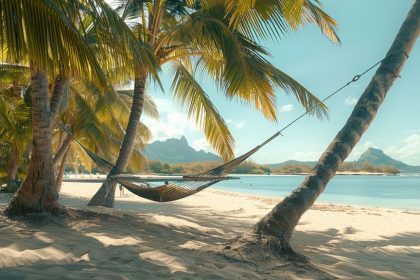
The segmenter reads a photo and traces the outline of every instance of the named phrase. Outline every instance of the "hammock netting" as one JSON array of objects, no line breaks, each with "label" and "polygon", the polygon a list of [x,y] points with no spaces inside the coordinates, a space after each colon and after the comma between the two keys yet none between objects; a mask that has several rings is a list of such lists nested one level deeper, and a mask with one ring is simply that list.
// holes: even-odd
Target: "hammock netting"
[{"label": "hammock netting", "polygon": [[[263,146],[281,134],[279,131],[261,144],[244,154],[213,169],[201,173],[181,176],[159,177],[148,177],[129,174],[122,174],[108,175],[108,178],[114,180],[125,187],[131,192],[136,195],[146,199],[158,202],[168,202],[178,200],[195,194],[223,180],[238,179],[238,177],[227,176],[239,165],[256,152]],[[77,142],[80,146],[105,174],[109,174],[114,167],[114,165],[91,151],[78,141],[68,129],[68,128],[61,124],[57,125]]]}]

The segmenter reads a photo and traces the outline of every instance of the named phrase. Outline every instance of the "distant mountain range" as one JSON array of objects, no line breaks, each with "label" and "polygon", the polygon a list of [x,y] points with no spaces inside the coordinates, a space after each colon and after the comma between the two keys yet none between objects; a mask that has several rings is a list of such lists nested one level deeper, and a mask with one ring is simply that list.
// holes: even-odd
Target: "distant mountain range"
[{"label": "distant mountain range", "polygon": [[[375,166],[391,166],[396,168],[402,173],[420,173],[420,166],[412,166],[404,163],[400,161],[394,159],[387,155],[381,150],[370,147],[362,154],[358,160],[354,162],[356,165],[361,166],[365,163]],[[292,164],[304,164],[313,166],[317,163],[314,161],[302,161],[290,160],[281,163],[273,164],[268,164],[272,168],[277,168]]]},{"label": "distant mountain range", "polygon": [[[152,143],[147,146],[144,152],[146,156],[149,160],[157,160],[169,163],[195,162],[212,161],[221,161],[220,157],[213,153],[202,151],[204,150],[197,151],[188,144],[187,140],[184,136],[179,139],[173,138],[162,141],[157,141]],[[403,173],[420,173],[420,166],[412,166],[396,160],[385,154],[382,150],[373,148],[368,148],[355,163],[361,166],[365,163],[368,163],[375,166],[391,166],[397,168]],[[272,168],[278,168],[286,165],[295,164],[304,164],[313,166],[317,163],[314,161],[303,161],[289,160],[281,163],[267,164]]]},{"label": "distant mountain range", "polygon": [[196,162],[211,161],[219,161],[220,157],[212,153],[203,151],[204,150],[197,151],[190,146],[189,145],[186,138],[183,136],[179,139],[173,138],[162,141],[157,141],[150,144],[145,149],[144,153],[149,160],[157,160],[168,163],[174,163],[191,162],[198,161]]}]

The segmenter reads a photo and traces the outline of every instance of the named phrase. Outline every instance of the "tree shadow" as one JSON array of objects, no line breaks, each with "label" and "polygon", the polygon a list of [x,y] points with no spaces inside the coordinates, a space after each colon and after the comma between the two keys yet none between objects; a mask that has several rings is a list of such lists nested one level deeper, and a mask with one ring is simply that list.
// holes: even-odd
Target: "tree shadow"
[{"label": "tree shadow", "polygon": [[[311,278],[316,275],[314,279],[327,279],[326,274],[308,267],[301,267],[293,263],[279,263],[277,267],[268,268],[261,264],[256,265],[239,260],[229,259],[214,250],[214,244],[223,244],[229,239],[238,235],[238,228],[247,228],[249,224],[236,218],[222,217],[216,216],[212,219],[204,219],[197,211],[198,207],[192,207],[174,203],[163,208],[153,207],[152,215],[150,206],[139,202],[119,201],[115,206],[127,209],[139,209],[135,212],[104,209],[97,207],[79,210],[69,208],[69,216],[61,217],[50,215],[29,214],[11,219],[4,216],[0,217],[0,234],[8,237],[0,240],[0,279],[52,279],[56,278],[75,279],[88,278],[111,279],[174,279],[288,279],[294,275],[306,275]],[[84,204],[88,200],[84,198],[72,198],[74,204]],[[8,202],[4,197],[0,197],[1,202]]]},{"label": "tree shadow", "polygon": [[[0,240],[0,279],[47,279],[62,278],[75,279],[88,278],[111,279],[171,279],[175,278],[188,279],[331,279],[335,277],[353,279],[413,279],[416,262],[420,258],[419,245],[419,233],[407,233],[372,241],[360,241],[342,240],[339,230],[332,228],[326,231],[312,232],[296,232],[292,240],[295,249],[312,259],[311,265],[300,265],[295,263],[279,261],[277,266],[267,265],[263,263],[256,264],[234,259],[228,259],[217,251],[229,240],[240,235],[252,225],[252,221],[242,217],[236,218],[203,206],[193,206],[181,203],[160,204],[138,201],[116,200],[115,209],[92,207],[77,210],[70,208],[70,216],[63,218],[47,215],[28,215],[12,220],[1,215],[0,222],[0,235],[8,237]],[[85,207],[88,198],[61,195],[61,203],[67,206]],[[344,234],[358,234],[355,229],[348,227]],[[0,203],[5,204],[11,198],[0,195]],[[408,246],[419,246],[412,250]]]},{"label": "tree shadow", "polygon": [[[340,278],[349,279],[418,279],[420,272],[420,228],[418,232],[407,232],[391,236],[383,236],[379,235],[377,240],[353,240],[343,237],[337,229],[332,228],[326,231],[313,232],[305,231],[297,231],[292,240],[292,246],[305,255],[314,261],[314,266]],[[343,234],[352,234],[357,235],[357,231],[348,227]]]}]

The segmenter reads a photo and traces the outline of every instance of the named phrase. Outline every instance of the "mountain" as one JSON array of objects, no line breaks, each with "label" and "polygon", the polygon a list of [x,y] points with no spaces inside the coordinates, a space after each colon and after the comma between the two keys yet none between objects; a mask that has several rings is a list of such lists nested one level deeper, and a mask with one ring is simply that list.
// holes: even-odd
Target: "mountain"
[{"label": "mountain", "polygon": [[[180,139],[172,138],[162,141],[157,141],[150,144],[145,149],[144,153],[149,160],[157,160],[168,163],[196,162],[211,161],[221,161],[220,157],[215,154],[201,150],[197,151],[189,145],[186,138],[183,135]],[[385,154],[382,150],[373,148],[368,148],[360,157],[356,162],[351,162],[360,167],[365,163],[375,166],[391,166],[397,168],[402,173],[420,173],[420,166],[412,166],[396,160]],[[313,166],[317,163],[314,161],[305,161],[290,160],[280,163],[268,164],[270,168],[274,169],[276,168],[280,168],[286,165],[303,164]]]},{"label": "mountain", "polygon": [[274,168],[280,168],[287,165],[295,165],[302,164],[307,165],[312,167],[316,165],[316,161],[303,161],[293,160],[289,160],[281,163],[269,164],[270,168],[276,169]]},{"label": "mountain", "polygon": [[[364,153],[363,153],[357,161],[353,162],[358,166],[362,167],[363,163],[367,163],[374,166],[391,166],[397,168],[402,173],[420,173],[420,166],[412,166],[404,163],[400,161],[396,160],[385,154],[382,150],[369,147]],[[281,163],[269,164],[272,169],[277,168],[292,164],[303,164],[313,166],[317,163],[313,161],[302,161],[290,160]]]},{"label": "mountain", "polygon": [[221,161],[220,157],[212,153],[203,151],[204,150],[197,151],[191,147],[188,143],[186,138],[183,135],[180,139],[172,138],[168,139],[164,141],[156,141],[148,145],[144,151],[144,153],[149,160],[157,160],[168,163],[172,163],[191,162],[195,161],[199,162],[206,161]]},{"label": "mountain", "polygon": [[358,164],[362,164],[366,162],[372,165],[378,165],[376,166],[385,165],[392,166],[400,170],[400,172],[405,173],[420,173],[420,166],[414,166],[408,165],[400,161],[394,159],[387,155],[381,150],[370,147],[362,154],[357,162]]}]

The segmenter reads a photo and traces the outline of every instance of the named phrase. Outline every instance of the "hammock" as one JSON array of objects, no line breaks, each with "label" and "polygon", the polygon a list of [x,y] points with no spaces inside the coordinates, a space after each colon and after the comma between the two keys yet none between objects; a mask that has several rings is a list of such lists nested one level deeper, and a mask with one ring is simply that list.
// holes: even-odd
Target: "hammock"
[{"label": "hammock", "polygon": [[[136,195],[146,199],[158,202],[168,202],[178,200],[193,195],[221,181],[240,178],[228,176],[235,168],[265,145],[281,134],[279,131],[261,144],[244,154],[211,170],[196,174],[180,176],[168,176],[164,177],[160,176],[149,177],[139,176],[131,174],[124,174],[108,175],[108,178],[114,180],[125,187],[131,192]],[[75,140],[79,145],[104,173],[108,174],[114,167],[114,165],[88,149],[73,135],[69,129],[59,122],[57,126]]]},{"label": "hammock", "polygon": [[[147,177],[137,176],[130,174],[110,174],[107,178],[114,180],[125,187],[131,192],[143,198],[158,202],[166,202],[178,200],[190,196],[203,190],[221,181],[231,179],[237,179],[237,177],[227,177],[235,168],[265,145],[280,135],[286,129],[317,108],[321,104],[326,101],[351,84],[358,81],[362,77],[383,61],[394,54],[390,54],[370,67],[360,74],[354,76],[352,79],[322,100],[317,104],[300,115],[295,119],[262,143],[246,153],[236,158],[217,167],[202,173],[197,174],[172,177]],[[114,168],[114,165],[94,153],[81,144],[65,126],[58,122],[58,126],[77,142],[102,171],[107,174]],[[163,182],[160,184],[154,184],[151,182]]]}]

